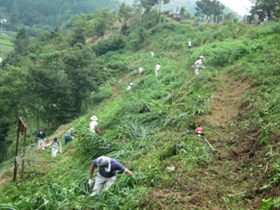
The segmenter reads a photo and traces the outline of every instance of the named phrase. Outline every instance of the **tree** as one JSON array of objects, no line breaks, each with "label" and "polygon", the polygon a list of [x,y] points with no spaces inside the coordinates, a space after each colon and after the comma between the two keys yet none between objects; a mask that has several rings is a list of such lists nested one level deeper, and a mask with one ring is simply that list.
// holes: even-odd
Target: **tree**
[{"label": "tree", "polygon": [[217,0],[201,0],[196,2],[197,7],[195,8],[197,12],[194,14],[199,17],[203,15],[203,14],[209,16],[213,14],[214,16],[218,16],[222,14],[224,9],[226,7]]},{"label": "tree", "polygon": [[20,15],[17,4],[14,2],[12,5],[9,17],[9,21],[12,25],[16,25],[19,24],[20,20],[19,19]]},{"label": "tree", "polygon": [[140,2],[140,7],[142,4],[142,6],[145,10],[146,13],[149,13],[154,6],[159,5],[159,7],[162,1],[163,4],[167,4],[171,1],[169,0],[160,0],[160,1],[158,0],[135,0],[135,3]]},{"label": "tree", "polygon": [[71,103],[75,106],[77,115],[80,115],[82,111],[82,105],[86,99],[91,93],[93,91],[97,91],[98,87],[99,76],[100,74],[96,66],[96,62],[95,55],[90,46],[85,46],[79,43],[74,46],[72,50],[68,52],[63,59],[65,66],[64,66],[66,74],[68,75],[68,80],[71,84],[71,88],[70,88],[72,96]]},{"label": "tree", "polygon": [[120,21],[126,23],[129,18],[132,17],[132,13],[133,9],[130,5],[127,5],[124,1],[120,6],[118,13],[118,14]]},{"label": "tree", "polygon": [[277,12],[277,8],[280,6],[280,2],[275,0],[251,0],[251,1],[254,5],[251,9],[251,11],[250,11],[252,15],[258,14],[260,19],[264,19],[264,18],[268,17],[268,20],[272,20],[274,18],[280,17],[279,16]]},{"label": "tree", "polygon": [[15,45],[15,46],[14,50],[16,54],[20,54],[26,51],[28,47],[30,44],[29,36],[28,35],[25,29],[26,28],[21,28],[16,37],[14,41],[13,41]]}]

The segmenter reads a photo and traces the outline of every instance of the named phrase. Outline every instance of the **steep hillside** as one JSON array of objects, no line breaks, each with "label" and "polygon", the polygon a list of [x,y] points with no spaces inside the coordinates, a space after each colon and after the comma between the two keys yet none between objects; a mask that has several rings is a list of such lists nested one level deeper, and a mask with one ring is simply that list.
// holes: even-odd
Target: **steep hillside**
[{"label": "steep hillside", "polygon": [[[193,15],[196,13],[196,8],[195,10],[196,4],[196,0],[187,0],[189,1],[181,0],[171,0],[170,3],[166,4],[165,3],[162,7],[164,11],[175,11],[179,8],[184,7],[189,13]],[[237,17],[237,18],[242,19],[242,16],[241,16],[234,11],[226,7],[224,11],[225,14],[232,13]],[[125,0],[123,1],[130,5],[133,5],[133,0]],[[120,0],[120,2],[124,2],[121,0]]]},{"label": "steep hillside", "polygon": [[[10,182],[13,176],[12,159],[5,164],[6,170],[1,174],[0,207],[8,209],[185,209],[271,209],[279,205],[279,129],[279,67],[280,63],[279,42],[280,25],[272,21],[259,26],[248,26],[242,23],[227,22],[225,26],[213,25],[201,25],[196,28],[175,23],[166,18],[165,23],[151,27],[152,19],[140,26],[132,22],[128,23],[129,33],[121,38],[126,45],[122,49],[103,51],[97,57],[96,65],[100,65],[98,76],[110,72],[113,76],[101,84],[98,91],[93,91],[87,101],[89,108],[86,114],[69,124],[61,125],[49,138],[58,137],[63,143],[64,133],[72,126],[78,137],[63,148],[63,153],[54,158],[50,158],[50,149],[43,153],[36,151],[36,143],[28,145],[24,181]],[[88,187],[89,167],[93,160],[102,154],[116,159],[133,172],[132,176],[120,173],[114,186],[97,197],[88,197],[93,190]],[[96,52],[116,43],[119,39],[109,37],[91,45]],[[203,127],[205,136],[218,152],[214,153],[205,140],[194,134],[181,135],[199,126]],[[101,135],[93,134],[87,129],[92,115],[98,116],[98,127],[101,131]],[[194,75],[193,64],[201,55],[205,56],[204,64],[206,68],[200,70],[199,75]],[[154,68],[158,62],[162,67],[156,77]],[[139,76],[138,69],[142,65],[144,69],[144,76]],[[192,49],[187,48],[186,43],[191,38],[193,45]],[[131,91],[127,91],[128,83],[133,83]],[[169,55],[171,49],[175,54],[174,58]],[[156,54],[151,57],[151,49]],[[90,47],[80,53],[88,52]],[[77,48],[82,48],[80,43]]]}]

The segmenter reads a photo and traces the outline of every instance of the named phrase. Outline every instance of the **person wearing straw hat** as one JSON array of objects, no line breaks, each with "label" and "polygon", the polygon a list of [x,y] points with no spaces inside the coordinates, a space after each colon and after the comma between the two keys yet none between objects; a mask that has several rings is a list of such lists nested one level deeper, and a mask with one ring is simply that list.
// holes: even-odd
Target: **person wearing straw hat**
[{"label": "person wearing straw hat", "polygon": [[93,179],[92,179],[95,168],[98,168],[97,176],[95,180],[95,183],[93,189],[93,193],[89,196],[95,196],[100,194],[102,189],[106,183],[106,187],[105,190],[108,190],[116,181],[117,175],[117,171],[119,170],[131,175],[132,174],[134,174],[117,161],[115,159],[104,156],[101,156],[96,159],[93,162],[90,167],[89,178],[89,179],[88,183],[91,188],[93,185]]},{"label": "person wearing straw hat", "polygon": [[192,40],[189,40],[188,43],[188,48],[191,49],[191,44],[192,46],[191,41]]},{"label": "person wearing straw hat", "polygon": [[38,131],[37,137],[38,141],[38,150],[40,150],[44,151],[45,149],[46,133],[45,135],[44,130],[43,128],[39,128]]},{"label": "person wearing straw hat", "polygon": [[97,127],[98,123],[97,122],[98,118],[96,116],[92,116],[90,119],[91,121],[89,125],[89,130],[95,133],[99,133],[97,131]]}]

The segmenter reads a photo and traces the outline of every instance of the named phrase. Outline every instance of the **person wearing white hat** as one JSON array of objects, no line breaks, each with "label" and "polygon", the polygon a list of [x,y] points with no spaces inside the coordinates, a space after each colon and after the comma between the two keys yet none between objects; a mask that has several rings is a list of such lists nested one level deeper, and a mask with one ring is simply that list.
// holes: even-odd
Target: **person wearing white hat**
[{"label": "person wearing white hat", "polygon": [[97,133],[97,127],[98,123],[97,122],[98,118],[96,116],[92,116],[90,119],[92,120],[89,125],[89,130],[93,132],[93,133]]},{"label": "person wearing white hat", "polygon": [[131,89],[133,85],[133,83],[130,83],[127,89],[127,91],[131,91]]},{"label": "person wearing white hat", "polygon": [[139,68],[139,76],[141,77],[143,75],[144,71],[143,67],[141,65]]},{"label": "person wearing white hat", "polygon": [[195,62],[195,75],[199,75],[199,71],[201,68],[205,68],[203,65],[204,56],[200,56],[200,59]]},{"label": "person wearing white hat", "polygon": [[89,196],[95,196],[100,194],[102,189],[106,183],[106,187],[105,190],[107,190],[116,182],[117,174],[117,170],[118,170],[122,171],[128,174],[133,174],[131,171],[124,167],[124,166],[114,159],[105,156],[101,156],[96,159],[93,162],[90,167],[89,178],[89,179],[88,183],[91,188],[93,185],[93,179],[92,179],[95,168],[98,168],[98,172],[97,175],[93,189],[93,193]]}]

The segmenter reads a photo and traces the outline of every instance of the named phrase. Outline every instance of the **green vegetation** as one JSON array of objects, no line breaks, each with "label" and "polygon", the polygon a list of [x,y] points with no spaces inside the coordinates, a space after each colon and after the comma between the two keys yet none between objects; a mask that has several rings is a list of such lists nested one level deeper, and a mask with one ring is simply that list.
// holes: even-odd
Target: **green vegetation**
[{"label": "green vegetation", "polygon": [[3,34],[0,34],[0,57],[2,58],[6,58],[7,54],[8,54],[13,51],[14,48],[13,47],[14,44],[12,42],[14,36],[15,38],[16,34],[15,32],[11,32],[3,31]]},{"label": "green vegetation", "polygon": [[[16,50],[5,59],[0,70],[0,115],[1,171],[0,208],[7,209],[190,209],[270,209],[279,207],[279,120],[280,116],[279,105],[280,25],[276,22],[268,22],[258,26],[250,26],[242,23],[229,21],[224,25],[200,25],[196,27],[176,23],[163,15],[159,25],[157,10],[142,15],[142,22],[125,4],[123,13],[127,19],[120,23],[115,13],[105,9],[92,15],[82,15],[71,20],[68,34],[58,30],[43,33],[31,42],[25,30],[21,29],[14,41]],[[89,167],[94,158],[104,154],[119,161],[133,172],[133,176],[119,174],[116,184],[98,197],[89,197],[91,190],[87,184]],[[16,126],[19,115],[28,125],[24,181],[11,182],[13,171]],[[62,143],[66,129],[73,127],[78,137],[63,148],[63,153],[52,159],[50,155],[50,149],[43,153],[36,151],[36,132],[37,127],[44,127],[49,140],[57,136]],[[208,144],[196,135],[180,135],[194,129],[199,126],[204,128],[206,137],[219,153],[213,154]],[[88,129],[89,119],[92,115],[98,116],[98,127],[101,131],[101,135],[92,134]],[[192,65],[200,56],[204,55],[206,69],[202,69],[196,77]],[[154,68],[158,62],[162,67],[155,78]],[[134,83],[131,93],[125,90],[130,82]],[[141,78],[138,73],[139,66],[143,66],[144,74]],[[186,47],[188,39],[192,39],[193,49]],[[173,60],[169,55],[170,49],[176,54]],[[21,143],[19,150],[22,157],[24,148]],[[155,51],[155,57],[151,57],[150,51]]]},{"label": "green vegetation", "polygon": [[56,27],[63,29],[65,25],[65,22],[75,15],[87,14],[91,14],[97,10],[104,8],[113,9],[118,9],[119,1],[115,0],[107,0],[99,1],[85,0],[81,1],[73,0],[69,1],[59,0],[52,0],[39,2],[26,0],[12,0],[8,1],[0,1],[0,11],[1,13],[0,18],[7,19],[5,26],[10,31],[18,31],[24,25],[29,34],[35,36],[39,29],[52,30]]}]

